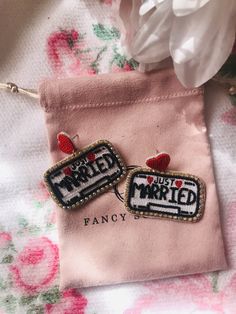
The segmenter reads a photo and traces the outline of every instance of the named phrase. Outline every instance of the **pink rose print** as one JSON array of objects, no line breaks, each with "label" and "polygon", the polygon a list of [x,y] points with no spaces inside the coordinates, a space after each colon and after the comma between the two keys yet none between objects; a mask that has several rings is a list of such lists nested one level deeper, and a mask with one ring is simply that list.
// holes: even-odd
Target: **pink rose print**
[{"label": "pink rose print", "polygon": [[73,30],[64,30],[52,33],[49,37],[47,41],[47,52],[49,61],[53,71],[56,76],[60,77],[74,74],[75,75],[80,75],[82,74],[87,75],[92,74],[90,70],[81,61],[81,60],[85,59],[87,64],[90,58],[88,52],[85,52],[83,40],[80,40],[79,34],[76,30],[72,29]]},{"label": "pink rose print", "polygon": [[[211,279],[208,276],[202,275],[189,276],[172,279],[161,280],[145,284],[147,291],[140,296],[135,302],[134,306],[123,313],[125,314],[141,314],[148,310],[152,313],[160,313],[176,309],[176,303],[178,303],[178,310],[184,309],[193,312],[196,310],[205,311],[218,314],[230,313],[234,313],[231,308],[236,294],[236,274],[234,274],[229,282],[222,291],[218,291],[216,287],[212,287]],[[169,298],[169,302],[165,302],[167,297]]]},{"label": "pink rose print", "polygon": [[12,238],[10,234],[11,233],[4,232],[0,232],[0,249],[2,249],[7,248],[10,244],[12,240]]},{"label": "pink rose print", "polygon": [[228,302],[226,303],[230,304],[229,307],[229,309],[227,308],[229,311],[229,313],[235,313],[235,309],[236,291],[236,273],[234,273],[234,275],[232,277],[225,293],[225,298]]},{"label": "pink rose print", "polygon": [[14,281],[16,286],[25,291],[29,293],[35,293],[49,285],[55,278],[57,274],[58,270],[58,250],[57,246],[50,241],[47,237],[42,237],[40,238],[35,238],[30,240],[23,250],[18,256],[15,261],[13,265],[10,266],[10,271],[12,272]]},{"label": "pink rose print", "polygon": [[46,304],[45,309],[45,313],[48,314],[83,314],[85,308],[87,304],[87,299],[82,295],[75,290],[77,289],[70,289],[63,292],[62,295],[60,302],[56,304]]},{"label": "pink rose print", "polygon": [[52,225],[56,223],[56,212],[55,207],[51,212],[48,217],[47,223],[49,224],[53,224]]},{"label": "pink rose print", "polygon": [[230,264],[230,266],[236,268],[236,227],[235,229],[236,223],[236,201],[232,201],[234,202],[229,203],[228,208],[227,218],[226,222],[227,228],[225,228],[225,237],[227,252],[228,260]]},{"label": "pink rose print", "polygon": [[123,67],[120,67],[114,64],[112,67],[112,72],[123,72],[132,71],[133,69],[130,64],[129,65],[126,61]]},{"label": "pink rose print", "polygon": [[35,192],[35,197],[38,201],[43,202],[47,201],[50,197],[50,195],[43,181],[40,181],[38,184],[38,190],[36,194]]},{"label": "pink rose print", "polygon": [[61,59],[60,52],[61,51],[70,55],[72,51],[71,47],[76,46],[77,46],[76,42],[78,39],[78,34],[75,30],[71,30],[70,32],[65,31],[61,31],[52,33],[48,39],[48,45],[47,47],[49,59],[51,60],[53,69],[56,71],[62,67],[63,63]]}]

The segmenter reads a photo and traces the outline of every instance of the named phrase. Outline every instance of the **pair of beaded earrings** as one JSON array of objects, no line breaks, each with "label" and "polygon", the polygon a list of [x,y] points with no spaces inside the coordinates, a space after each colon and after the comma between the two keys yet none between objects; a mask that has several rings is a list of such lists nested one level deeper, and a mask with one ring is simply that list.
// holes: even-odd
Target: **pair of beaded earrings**
[{"label": "pair of beaded earrings", "polygon": [[70,156],[60,161],[45,172],[44,177],[48,189],[52,197],[57,204],[64,209],[76,209],[82,206],[87,202],[110,189],[115,188],[119,182],[127,176],[126,181],[126,186],[123,200],[127,210],[132,214],[145,217],[172,219],[178,221],[188,221],[195,222],[201,219],[204,210],[205,202],[205,185],[203,181],[196,176],[172,171],[166,171],[170,161],[170,156],[166,153],[161,152],[156,155],[147,159],[146,164],[149,168],[135,167],[127,167],[119,152],[108,140],[99,140],[79,151],[76,150],[73,140],[68,134],[62,132],[57,135],[58,146],[60,150]]}]

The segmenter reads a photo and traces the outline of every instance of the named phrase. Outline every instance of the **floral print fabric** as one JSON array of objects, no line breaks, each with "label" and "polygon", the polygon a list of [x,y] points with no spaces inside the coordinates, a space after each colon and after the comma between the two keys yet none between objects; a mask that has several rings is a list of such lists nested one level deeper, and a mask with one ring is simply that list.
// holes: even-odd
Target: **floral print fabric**
[{"label": "floral print fabric", "polygon": [[[2,109],[0,113],[1,124],[0,183],[1,214],[0,219],[0,314],[17,313],[39,314],[46,313],[67,314],[76,313],[103,314],[187,313],[221,313],[234,314],[236,307],[236,202],[234,190],[235,155],[236,151],[235,134],[235,111],[227,97],[213,84],[209,84],[206,96],[207,100],[206,113],[222,207],[222,219],[231,270],[224,272],[192,276],[180,278],[124,285],[85,289],[78,291],[74,288],[59,292],[58,283],[59,255],[54,206],[42,182],[42,174],[50,163],[48,155],[43,116],[40,107],[31,100],[4,93],[0,99]],[[0,82],[11,80],[30,88],[36,87],[42,79],[52,77],[63,77],[83,75],[95,75],[106,72],[131,71],[137,67],[137,62],[125,55],[121,48],[119,31],[114,21],[110,1],[71,1],[70,6],[66,0],[58,2],[53,1],[41,2],[14,0],[0,5],[8,13],[1,16],[0,67]]]}]

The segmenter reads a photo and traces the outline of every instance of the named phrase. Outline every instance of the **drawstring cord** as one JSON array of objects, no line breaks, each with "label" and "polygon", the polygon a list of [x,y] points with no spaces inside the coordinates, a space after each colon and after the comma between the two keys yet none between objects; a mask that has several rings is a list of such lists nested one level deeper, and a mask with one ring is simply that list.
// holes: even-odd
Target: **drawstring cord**
[{"label": "drawstring cord", "polygon": [[14,93],[23,94],[31,97],[37,99],[39,98],[39,95],[36,90],[32,89],[28,89],[22,88],[18,86],[14,83],[10,82],[6,83],[0,83],[0,89],[10,90],[10,92]]},{"label": "drawstring cord", "polygon": [[[31,97],[37,99],[39,99],[39,95],[35,89],[30,89],[22,88],[18,86],[14,83],[10,82],[6,83],[0,83],[0,89],[10,90],[10,92],[15,93],[23,94]],[[222,78],[217,75],[211,79],[225,86],[227,90],[229,95],[234,96],[236,95],[236,85],[234,80],[225,78]]]}]

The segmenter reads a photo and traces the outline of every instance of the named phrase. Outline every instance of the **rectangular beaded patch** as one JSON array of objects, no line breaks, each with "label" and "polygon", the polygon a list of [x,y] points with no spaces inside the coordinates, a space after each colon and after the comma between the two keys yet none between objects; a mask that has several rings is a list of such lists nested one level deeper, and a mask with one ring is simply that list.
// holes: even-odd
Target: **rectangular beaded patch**
[{"label": "rectangular beaded patch", "polygon": [[147,217],[160,218],[164,218],[178,220],[195,222],[201,219],[204,211],[205,203],[205,183],[196,176],[177,172],[158,172],[150,169],[142,168],[137,168],[130,172],[127,178],[125,196],[125,205],[128,211],[133,214]]},{"label": "rectangular beaded patch", "polygon": [[52,197],[61,208],[70,209],[83,205],[84,203],[109,189],[120,181],[126,175],[126,167],[121,157],[110,142],[105,140],[100,140],[86,147],[80,151],[75,153],[69,157],[57,163],[44,173],[44,179]]}]

